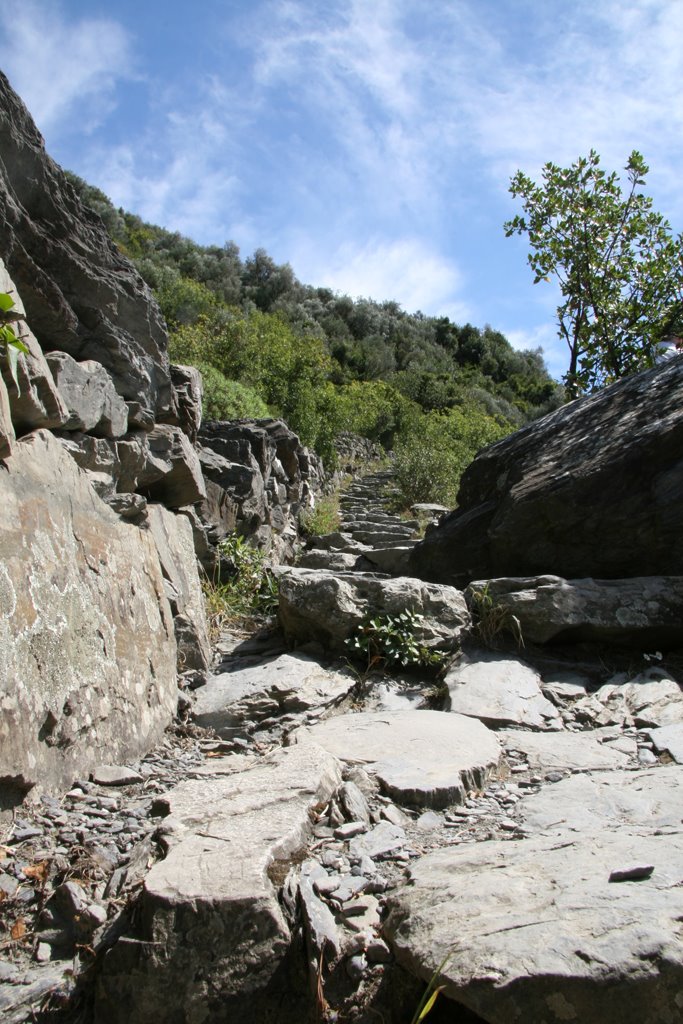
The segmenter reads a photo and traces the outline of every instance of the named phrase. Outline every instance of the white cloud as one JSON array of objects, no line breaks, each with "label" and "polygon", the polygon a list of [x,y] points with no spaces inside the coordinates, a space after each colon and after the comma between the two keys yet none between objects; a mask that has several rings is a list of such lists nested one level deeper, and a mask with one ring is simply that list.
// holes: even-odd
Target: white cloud
[{"label": "white cloud", "polygon": [[39,128],[44,134],[66,126],[66,121],[78,110],[78,131],[90,130],[103,121],[112,108],[116,81],[133,75],[130,38],[120,23],[110,18],[90,18],[79,21],[68,21],[58,6],[26,0],[5,0],[0,11],[0,60],[14,88],[24,100]]},{"label": "white cloud", "polygon": [[373,239],[360,246],[354,241],[340,245],[325,264],[303,244],[292,261],[300,277],[351,296],[396,301],[408,312],[421,311],[428,314],[447,315],[457,323],[468,319],[469,310],[461,295],[463,284],[462,275],[453,263],[433,252],[419,239],[401,239],[394,241]]}]

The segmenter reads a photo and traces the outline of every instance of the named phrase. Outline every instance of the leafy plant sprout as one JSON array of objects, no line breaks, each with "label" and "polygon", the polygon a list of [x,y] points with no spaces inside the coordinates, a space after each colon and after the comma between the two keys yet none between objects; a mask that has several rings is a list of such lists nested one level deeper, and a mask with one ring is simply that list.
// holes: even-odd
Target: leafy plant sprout
[{"label": "leafy plant sprout", "polygon": [[444,663],[444,652],[432,650],[418,639],[424,616],[408,609],[394,615],[385,612],[369,617],[359,625],[353,634],[347,639],[346,644],[352,654],[367,661],[367,670],[386,665],[391,666],[438,668]]},{"label": "leafy plant sprout", "polygon": [[19,354],[28,354],[29,350],[21,339],[16,334],[11,324],[23,318],[22,314],[13,310],[15,303],[11,296],[7,293],[0,293],[0,348],[4,349],[5,356],[13,379],[18,390],[20,390],[17,371],[17,366]]}]

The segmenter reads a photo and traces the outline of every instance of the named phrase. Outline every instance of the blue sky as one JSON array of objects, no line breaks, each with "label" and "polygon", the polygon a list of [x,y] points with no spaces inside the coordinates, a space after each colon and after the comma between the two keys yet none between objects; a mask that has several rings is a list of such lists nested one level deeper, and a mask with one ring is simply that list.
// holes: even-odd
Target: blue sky
[{"label": "blue sky", "polygon": [[519,168],[537,178],[545,161],[566,164],[596,148],[609,169],[622,169],[632,148],[640,149],[651,168],[647,190],[678,233],[683,227],[683,0],[453,0],[198,0],[193,6],[173,0],[4,0],[0,9],[0,65],[33,114],[52,157],[105,191],[116,204],[206,245],[235,240],[244,258],[263,246],[277,262],[289,262],[302,282],[378,299],[396,299],[404,308],[501,329],[517,347],[542,347],[549,368],[559,378],[568,363],[553,322],[557,296],[552,284],[533,285],[523,238],[506,239],[501,224],[517,210],[508,190],[510,176]]}]

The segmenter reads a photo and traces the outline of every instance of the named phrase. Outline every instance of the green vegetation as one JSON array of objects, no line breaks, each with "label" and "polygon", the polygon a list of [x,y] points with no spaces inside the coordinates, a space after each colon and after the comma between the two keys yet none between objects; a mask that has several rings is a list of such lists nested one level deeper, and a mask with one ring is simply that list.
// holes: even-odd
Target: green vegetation
[{"label": "green vegetation", "polygon": [[392,666],[439,668],[444,662],[444,652],[431,650],[418,640],[418,636],[424,616],[415,612],[406,610],[396,615],[383,613],[370,617],[358,627],[354,634],[347,641],[347,646],[353,655],[366,661],[367,670],[386,665]]},{"label": "green vegetation", "polygon": [[8,293],[0,293],[0,350],[3,350],[12,376],[18,389],[19,385],[17,370],[18,357],[20,353],[28,353],[28,348],[15,333],[11,323],[22,317],[13,311],[14,301]]},{"label": "green vegetation", "polygon": [[245,539],[234,533],[218,546],[219,563],[214,579],[204,577],[203,589],[210,634],[215,639],[225,625],[240,625],[251,624],[275,614],[278,603],[278,585],[264,552],[252,547]]},{"label": "green vegetation", "polygon": [[626,165],[629,186],[624,195],[615,173],[608,174],[599,166],[600,157],[594,150],[567,169],[548,163],[543,167],[541,186],[519,171],[511,180],[510,193],[522,200],[524,213],[505,223],[506,234],[528,234],[531,250],[528,259],[536,282],[558,279],[563,301],[557,309],[559,334],[567,343],[571,359],[565,381],[572,394],[589,391],[653,364],[658,345],[666,338],[683,330],[683,235],[674,241],[669,223],[652,210],[652,200],[639,191],[649,170],[640,153],[633,150]]},{"label": "green vegetation", "polygon": [[471,593],[470,603],[475,634],[484,645],[492,649],[497,649],[506,634],[512,637],[519,649],[524,646],[523,636],[519,619],[506,607],[493,601],[488,582],[484,587]]},{"label": "green vegetation", "polygon": [[337,531],[340,526],[340,513],[339,508],[340,494],[336,489],[333,493],[320,496],[313,508],[303,511],[300,515],[300,526],[304,533],[310,536],[320,536]]},{"label": "green vegetation", "polygon": [[156,295],[169,328],[171,359],[200,367],[205,383],[204,415],[208,418],[281,416],[331,467],[334,463],[334,438],[342,431],[356,432],[398,452],[405,505],[420,499],[453,504],[460,472],[479,448],[562,403],[565,391],[549,377],[539,352],[515,352],[503,335],[489,327],[459,326],[446,319],[406,313],[397,303],[352,298],[299,282],[289,265],[277,265],[262,248],[243,261],[235,243],[204,247],[114,207],[102,192],[70,174],[70,182],[86,203],[101,216],[115,244],[132,259]]}]

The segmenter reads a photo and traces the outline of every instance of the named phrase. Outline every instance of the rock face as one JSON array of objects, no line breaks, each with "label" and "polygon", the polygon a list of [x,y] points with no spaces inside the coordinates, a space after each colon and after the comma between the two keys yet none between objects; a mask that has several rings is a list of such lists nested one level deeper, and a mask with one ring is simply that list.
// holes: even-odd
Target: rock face
[{"label": "rock face", "polygon": [[112,759],[131,757],[150,748],[171,721],[177,704],[176,649],[170,608],[166,598],[156,548],[150,535],[122,522],[96,495],[87,478],[49,431],[37,431],[16,443],[13,454],[5,462],[1,480],[0,563],[0,689],[3,712],[0,727],[0,791],[7,807],[36,785],[49,789],[68,787],[75,775],[90,768],[106,749]]},{"label": "rock face", "polygon": [[415,547],[410,560],[411,572],[421,578],[462,587],[474,579],[533,576],[550,573],[569,578],[620,579],[634,576],[683,575],[683,534],[680,528],[680,509],[683,498],[683,360],[674,359],[651,370],[626,378],[597,394],[575,401],[482,452],[463,475],[456,510],[428,531],[424,541]]},{"label": "rock face", "polygon": [[43,141],[27,111],[4,75],[0,76],[0,253],[24,300],[28,320],[43,349],[64,351],[80,362],[92,359],[102,364],[114,380],[118,393],[129,402],[130,423],[145,426],[165,417],[175,417],[164,324],[147,287],[133,267],[116,249],[98,218],[83,207],[61,171],[45,152]]},{"label": "rock face", "polygon": [[281,967],[292,938],[270,874],[281,879],[307,844],[314,812],[326,804],[342,779],[337,761],[316,746],[302,745],[277,753],[262,764],[242,765],[239,757],[216,762],[192,781],[183,782],[167,796],[170,812],[164,823],[169,851],[165,859],[154,866],[146,879],[140,903],[145,936],[120,939],[108,956],[100,982],[96,1017],[104,1023],[126,1019],[133,1024],[151,1024],[159,1020],[159,1007],[164,1006],[164,1019],[170,1022],[216,1019],[232,1010],[243,1020],[256,1013],[258,992],[268,986]]},{"label": "rock face", "polygon": [[363,573],[347,573],[333,574],[322,570],[304,569],[283,570],[280,576],[280,622],[290,642],[320,641],[332,650],[345,651],[345,641],[368,616],[382,612],[396,615],[407,609],[424,616],[417,639],[430,648],[444,650],[452,649],[469,623],[469,614],[462,594],[453,588],[427,584],[404,577],[389,579]]},{"label": "rock face", "polygon": [[683,645],[683,576],[641,577],[612,580],[565,580],[555,576],[542,576],[524,579],[506,578],[472,582],[465,592],[468,603],[476,609],[481,602],[479,595],[485,593],[493,606],[505,612],[508,617],[501,621],[515,621],[524,640],[543,644],[551,641],[592,642],[653,649],[659,646],[674,648]]}]

